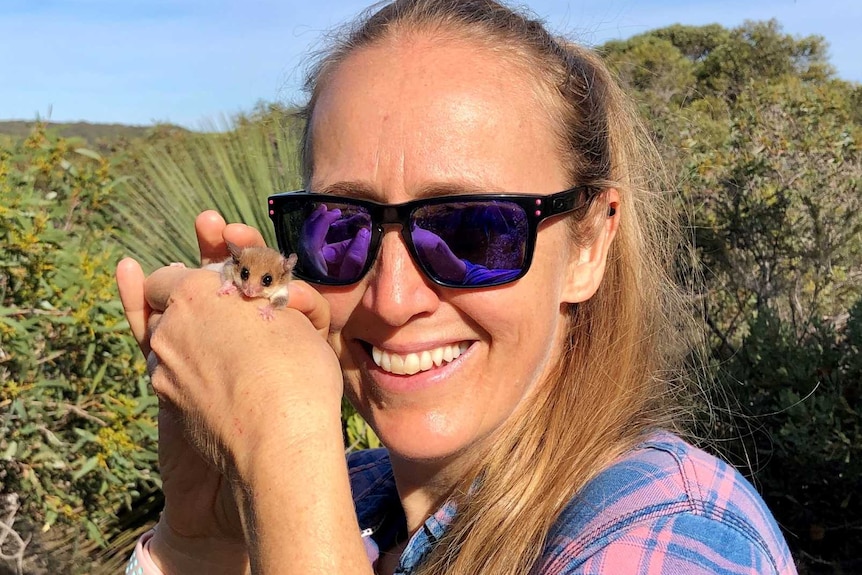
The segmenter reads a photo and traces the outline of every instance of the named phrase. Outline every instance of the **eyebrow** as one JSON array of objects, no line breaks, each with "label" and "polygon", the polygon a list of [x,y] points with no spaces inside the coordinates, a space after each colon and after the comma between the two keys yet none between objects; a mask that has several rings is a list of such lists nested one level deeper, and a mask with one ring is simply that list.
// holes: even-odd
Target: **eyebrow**
[{"label": "eyebrow", "polygon": [[344,181],[334,183],[326,186],[318,190],[313,185],[311,191],[319,193],[344,197],[365,198],[373,198],[376,194],[373,187],[363,182],[355,181]]},{"label": "eyebrow", "polygon": [[[450,182],[443,183],[428,183],[417,188],[413,194],[415,199],[443,196],[483,193],[506,193],[503,189],[497,186],[480,185],[466,182],[462,183]],[[325,194],[363,199],[381,200],[379,191],[367,183],[359,181],[344,181],[333,183],[313,192]]]}]

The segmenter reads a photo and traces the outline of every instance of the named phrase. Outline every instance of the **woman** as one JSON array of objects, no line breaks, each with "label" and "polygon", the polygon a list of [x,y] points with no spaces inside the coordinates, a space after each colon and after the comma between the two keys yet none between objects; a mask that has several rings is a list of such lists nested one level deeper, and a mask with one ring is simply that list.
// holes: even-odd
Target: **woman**
[{"label": "woman", "polygon": [[[679,402],[670,368],[680,353],[675,320],[685,315],[665,269],[670,260],[667,207],[662,205],[647,137],[601,61],[589,51],[550,36],[542,26],[490,0],[397,0],[359,22],[310,74],[303,161],[306,193],[273,196],[270,207],[282,251],[299,251],[298,280],[290,285],[290,308],[266,323],[240,298],[217,297],[218,279],[213,272],[164,268],[146,280],[133,260],[120,263],[117,277],[130,325],[151,363],[154,387],[160,396],[160,463],[167,505],[154,535],[145,536],[130,564],[173,573],[303,573],[795,573],[786,545],[761,499],[735,471],[670,434]],[[387,450],[358,453],[343,461],[339,412],[342,390],[379,435]],[[225,239],[243,246],[262,242],[258,233],[206,212],[197,221],[203,261],[225,256]]]}]

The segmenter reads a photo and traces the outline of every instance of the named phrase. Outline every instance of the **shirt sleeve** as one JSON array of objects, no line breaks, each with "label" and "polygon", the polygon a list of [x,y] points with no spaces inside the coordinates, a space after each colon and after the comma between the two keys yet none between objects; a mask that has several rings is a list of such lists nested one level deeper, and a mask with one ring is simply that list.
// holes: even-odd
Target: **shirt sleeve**
[{"label": "shirt sleeve", "polygon": [[[165,575],[158,567],[152,559],[149,552],[149,542],[155,532],[151,530],[141,536],[138,540],[131,556],[124,571],[124,575]],[[363,536],[364,547],[370,563],[375,566],[379,556],[379,551],[376,545],[370,536]]]},{"label": "shirt sleeve", "polygon": [[638,522],[599,539],[585,549],[576,550],[566,546],[558,547],[558,554],[539,572],[543,575],[614,575],[623,573],[633,575],[795,575],[796,571],[790,558],[782,558],[778,561],[768,552],[765,542],[758,540],[757,535],[735,525],[733,517],[717,520],[683,512],[676,514]]},{"label": "shirt sleeve", "polygon": [[165,575],[153,561],[149,553],[149,542],[155,532],[150,530],[140,537],[125,569],[124,575]]}]

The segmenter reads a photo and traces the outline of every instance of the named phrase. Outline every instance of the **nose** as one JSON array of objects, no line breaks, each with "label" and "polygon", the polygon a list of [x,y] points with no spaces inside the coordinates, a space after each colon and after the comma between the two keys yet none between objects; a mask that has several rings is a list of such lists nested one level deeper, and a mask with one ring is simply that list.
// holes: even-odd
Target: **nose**
[{"label": "nose", "polygon": [[410,255],[397,226],[388,227],[383,236],[375,264],[369,275],[367,286],[362,301],[365,307],[370,310],[387,324],[393,326],[402,326],[415,316],[430,313],[436,310],[439,305],[439,297],[435,288],[416,265]]}]

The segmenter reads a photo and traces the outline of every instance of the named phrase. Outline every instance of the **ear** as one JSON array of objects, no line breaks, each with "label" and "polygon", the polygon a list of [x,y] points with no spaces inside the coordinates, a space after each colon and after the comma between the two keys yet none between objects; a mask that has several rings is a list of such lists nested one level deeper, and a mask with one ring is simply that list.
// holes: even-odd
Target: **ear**
[{"label": "ear", "polygon": [[240,258],[240,255],[243,249],[239,246],[228,240],[226,240],[226,244],[229,252],[234,261],[238,262]]},{"label": "ear", "polygon": [[609,188],[594,200],[605,205],[604,218],[599,227],[592,243],[587,246],[573,250],[568,263],[566,280],[562,300],[568,303],[579,303],[585,301],[594,295],[598,288],[604,275],[608,253],[620,222],[620,205],[619,192],[613,188]]},{"label": "ear", "polygon": [[296,253],[292,253],[287,257],[282,259],[283,265],[283,269],[285,273],[291,273],[295,266],[297,262],[298,257]]}]

